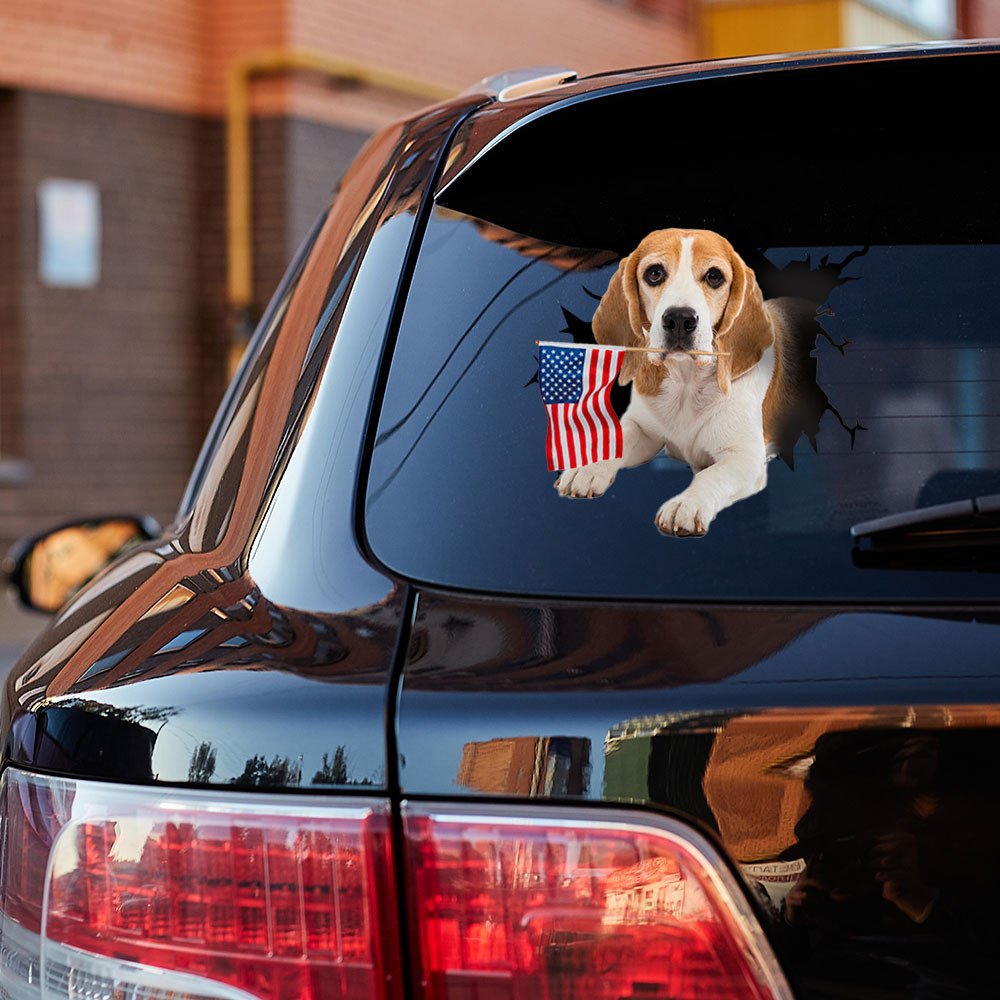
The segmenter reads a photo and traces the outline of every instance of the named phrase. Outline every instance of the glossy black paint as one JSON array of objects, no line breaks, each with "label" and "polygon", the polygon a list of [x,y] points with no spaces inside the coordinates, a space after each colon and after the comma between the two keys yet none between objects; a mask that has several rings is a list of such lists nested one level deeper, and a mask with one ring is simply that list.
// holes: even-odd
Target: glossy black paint
[{"label": "glossy black paint", "polygon": [[982,996],[991,978],[988,942],[1000,929],[994,901],[1000,882],[995,856],[1000,800],[992,770],[1000,745],[1000,616],[993,607],[945,617],[932,609],[901,610],[520,604],[422,592],[419,597],[399,704],[401,792],[416,796],[475,796],[653,805],[701,825],[740,868],[787,971],[804,997]]},{"label": "glossy black paint", "polygon": [[10,760],[51,771],[114,779],[254,787],[383,786],[385,778],[383,718],[387,669],[392,659],[398,629],[399,601],[393,593],[381,607],[342,614],[317,615],[285,609],[267,600],[243,578],[194,595],[187,603],[188,615],[168,612],[138,623],[63,695],[43,699],[15,717],[9,736]]},{"label": "glossy black paint", "polygon": [[478,600],[421,591],[409,647],[399,712],[402,792],[432,796],[462,792],[535,796],[540,788],[518,785],[515,776],[491,774],[481,787],[458,778],[469,747],[500,739],[581,739],[581,760],[590,760],[590,777],[558,795],[601,800],[641,799],[682,810],[683,804],[631,777],[624,792],[605,773],[604,743],[633,728],[677,739],[680,746],[692,732],[712,732],[732,718],[782,710],[822,718],[847,709],[849,719],[906,719],[911,706],[985,706],[984,713],[1000,700],[1000,614],[993,608],[946,615],[930,610],[895,610],[701,606],[666,608],[649,605],[560,604]]}]

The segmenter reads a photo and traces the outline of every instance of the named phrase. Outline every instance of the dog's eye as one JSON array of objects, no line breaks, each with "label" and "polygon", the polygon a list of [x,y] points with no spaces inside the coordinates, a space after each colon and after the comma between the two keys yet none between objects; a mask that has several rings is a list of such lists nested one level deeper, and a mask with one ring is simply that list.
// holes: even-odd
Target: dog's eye
[{"label": "dog's eye", "polygon": [[710,267],[707,271],[704,277],[705,282],[713,289],[718,288],[722,285],[725,279],[724,275],[718,267]]},{"label": "dog's eye", "polygon": [[661,264],[652,264],[644,270],[643,279],[648,285],[653,286],[661,284],[666,279],[666,270]]}]

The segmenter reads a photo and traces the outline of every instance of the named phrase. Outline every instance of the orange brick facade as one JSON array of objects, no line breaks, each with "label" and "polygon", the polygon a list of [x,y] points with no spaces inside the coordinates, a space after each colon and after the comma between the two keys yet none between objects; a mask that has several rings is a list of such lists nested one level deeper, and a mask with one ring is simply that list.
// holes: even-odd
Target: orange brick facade
[{"label": "orange brick facade", "polygon": [[[309,49],[361,61],[460,90],[481,77],[515,67],[558,64],[589,73],[613,68],[675,61],[695,56],[693,0],[662,0],[640,4],[593,0],[510,0],[502,5],[466,0],[384,0],[378,4],[355,0],[105,0],[86,5],[62,0],[8,0],[0,10],[0,85],[60,92],[189,113],[220,114],[224,104],[226,70],[235,59],[272,49]],[[260,84],[256,107],[262,113],[291,113],[372,129],[398,111],[397,102],[371,99],[370,95],[330,93],[329,88],[273,82]]]},{"label": "orange brick facade", "polygon": [[[225,136],[223,127],[227,74],[235,62],[261,52],[306,49],[371,65],[459,91],[487,74],[530,65],[564,65],[586,74],[618,67],[665,63],[698,56],[700,0],[380,0],[36,0],[5,0],[0,6],[0,406],[0,544],[74,514],[135,510],[169,518],[222,387],[226,352]],[[258,315],[301,238],[368,133],[426,102],[410,96],[337,85],[301,71],[256,81],[252,88],[253,298]],[[38,194],[40,183],[52,178],[82,179],[98,186],[101,199],[101,278],[96,288],[50,288],[38,279]],[[959,24],[967,35],[1000,31],[996,6],[984,0],[959,0]]]},{"label": "orange brick facade", "polygon": [[[226,348],[225,136],[223,122],[227,75],[234,62],[262,52],[305,49],[369,64],[459,91],[487,74],[528,64],[562,64],[586,73],[619,66],[668,62],[694,55],[694,20],[687,0],[513,0],[501,5],[462,0],[182,0],[8,0],[0,6],[0,398],[0,544],[73,516],[135,510],[169,521],[223,385]],[[253,306],[259,315],[292,254],[368,133],[428,102],[409,96],[336,86],[315,75],[298,73],[257,80],[252,87]],[[101,276],[94,288],[53,288],[39,280],[38,186],[50,178],[77,179],[97,185],[101,209]]]}]

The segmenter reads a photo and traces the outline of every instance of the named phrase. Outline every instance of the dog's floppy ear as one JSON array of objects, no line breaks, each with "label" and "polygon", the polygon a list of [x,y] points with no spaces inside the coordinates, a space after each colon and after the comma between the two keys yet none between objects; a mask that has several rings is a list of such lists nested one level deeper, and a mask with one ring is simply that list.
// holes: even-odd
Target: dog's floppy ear
[{"label": "dog's floppy ear", "polygon": [[[595,312],[592,323],[593,331],[598,344],[636,347],[646,345],[644,331],[648,326],[638,289],[637,276],[638,250],[622,260]],[[624,386],[633,380],[643,360],[643,355],[635,353],[625,353],[618,381]]]},{"label": "dog's floppy ear", "polygon": [[773,342],[773,330],[764,306],[764,300],[753,271],[747,266],[735,251],[731,251],[733,279],[728,302],[715,336],[715,351],[729,352],[729,356],[718,358],[716,371],[719,388],[725,394],[729,394],[732,380],[747,372],[759,362],[764,352]]}]

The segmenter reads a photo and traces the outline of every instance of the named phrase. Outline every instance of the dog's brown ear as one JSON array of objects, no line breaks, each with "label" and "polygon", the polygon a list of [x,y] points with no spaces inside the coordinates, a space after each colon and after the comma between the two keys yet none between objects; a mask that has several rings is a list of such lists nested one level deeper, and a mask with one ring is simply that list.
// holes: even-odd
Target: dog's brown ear
[{"label": "dog's brown ear", "polygon": [[730,392],[732,380],[747,372],[759,362],[764,352],[773,342],[773,331],[765,308],[762,294],[753,272],[733,250],[731,253],[733,280],[728,302],[715,336],[715,351],[728,352],[729,356],[718,358],[716,369],[719,388],[725,395]]},{"label": "dog's brown ear", "polygon": [[[594,314],[592,326],[596,340],[599,344],[632,347],[644,346],[646,341],[644,331],[648,326],[638,289],[637,276],[638,255],[637,251],[622,260]],[[635,353],[625,353],[618,381],[624,386],[633,380],[644,359],[642,354]]]}]

